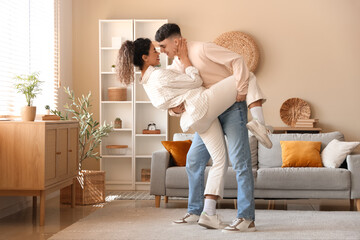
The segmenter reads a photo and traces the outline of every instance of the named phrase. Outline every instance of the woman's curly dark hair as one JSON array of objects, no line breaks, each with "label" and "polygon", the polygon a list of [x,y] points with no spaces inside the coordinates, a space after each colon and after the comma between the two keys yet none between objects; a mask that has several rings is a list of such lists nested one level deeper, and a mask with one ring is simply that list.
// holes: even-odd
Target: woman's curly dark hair
[{"label": "woman's curly dark hair", "polygon": [[149,52],[151,44],[151,40],[147,38],[139,38],[133,42],[134,41],[125,41],[119,50],[118,55],[117,67],[118,75],[120,82],[124,83],[124,84],[128,85],[134,81],[134,65],[139,67],[141,71],[144,65],[144,62],[142,58],[143,55],[149,55]]}]

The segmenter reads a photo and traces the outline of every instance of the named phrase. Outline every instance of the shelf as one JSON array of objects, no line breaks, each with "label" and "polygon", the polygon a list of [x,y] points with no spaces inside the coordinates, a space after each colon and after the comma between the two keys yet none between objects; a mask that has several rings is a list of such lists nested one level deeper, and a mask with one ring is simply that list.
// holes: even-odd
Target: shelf
[{"label": "shelf", "polygon": [[127,131],[132,132],[132,129],[130,128],[122,128],[120,129],[114,129],[111,131],[118,132],[126,132]]},{"label": "shelf", "polygon": [[[121,118],[123,128],[113,129],[107,138],[104,138],[100,146],[100,151],[104,154],[100,160],[100,169],[106,171],[106,181],[107,189],[112,190],[149,190],[150,182],[141,182],[141,169],[150,169],[151,165],[152,153],[162,148],[161,141],[168,140],[169,121],[167,111],[165,111],[154,108],[146,93],[144,87],[140,84],[139,79],[141,79],[141,71],[138,67],[134,67],[134,81],[127,86],[127,96],[126,101],[110,101],[108,88],[112,87],[116,87],[121,85],[117,78],[117,74],[111,66],[116,63],[120,42],[123,43],[127,40],[133,40],[140,37],[153,39],[157,31],[163,24],[167,23],[167,19],[115,19],[113,20],[99,20],[99,44],[98,48],[99,58],[99,100],[100,124],[107,122],[113,122],[117,117]],[[107,144],[127,144],[130,148],[125,152],[110,152],[105,149]],[[154,121],[163,134],[143,134],[143,129],[147,127],[150,121]],[[162,53],[160,56],[161,67],[165,68],[169,62],[166,54]],[[155,46],[157,51],[159,51],[159,46]],[[120,155],[117,153],[124,153],[127,155]]]},{"label": "shelf", "polygon": [[136,155],[135,158],[152,158],[152,155]]},{"label": "shelf", "polygon": [[102,158],[132,158],[132,155],[102,155]]},{"label": "shelf", "polygon": [[134,136],[139,137],[165,137],[168,135],[166,134],[137,134]]},{"label": "shelf", "polygon": [[133,103],[131,102],[133,101],[101,101],[101,103],[107,103],[105,104],[112,103],[113,104],[114,103],[129,104]]},{"label": "shelf", "polygon": [[115,72],[101,72],[101,74],[107,75],[105,74],[114,75],[117,73]]},{"label": "shelf", "polygon": [[119,48],[113,47],[101,47],[101,50],[119,50]]},{"label": "shelf", "polygon": [[150,182],[136,182],[136,184],[141,185],[150,185]]},{"label": "shelf", "polygon": [[105,181],[105,184],[112,185],[132,185],[132,182],[130,181]]},{"label": "shelf", "polygon": [[302,127],[273,127],[273,132],[274,134],[279,133],[320,133],[322,132],[322,128]]}]

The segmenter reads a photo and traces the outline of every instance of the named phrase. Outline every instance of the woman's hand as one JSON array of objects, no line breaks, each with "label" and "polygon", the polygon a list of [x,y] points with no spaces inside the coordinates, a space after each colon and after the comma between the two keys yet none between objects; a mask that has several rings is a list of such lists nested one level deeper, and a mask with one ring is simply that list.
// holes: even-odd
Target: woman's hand
[{"label": "woman's hand", "polygon": [[177,55],[180,59],[185,58],[189,57],[188,56],[187,41],[185,38],[179,38],[179,40],[177,48]]},{"label": "woman's hand", "polygon": [[185,112],[185,108],[184,103],[182,103],[178,106],[170,109],[175,113],[178,114],[183,114],[181,113]]},{"label": "woman's hand", "polygon": [[237,102],[245,101],[246,99],[247,94],[246,96],[246,94],[244,95],[238,93],[236,98],[236,102]]},{"label": "woman's hand", "polygon": [[192,66],[190,59],[189,61],[188,53],[187,42],[185,38],[180,38],[179,41],[177,49],[177,53],[176,54],[179,58],[182,64],[184,64],[185,70],[188,66]]}]

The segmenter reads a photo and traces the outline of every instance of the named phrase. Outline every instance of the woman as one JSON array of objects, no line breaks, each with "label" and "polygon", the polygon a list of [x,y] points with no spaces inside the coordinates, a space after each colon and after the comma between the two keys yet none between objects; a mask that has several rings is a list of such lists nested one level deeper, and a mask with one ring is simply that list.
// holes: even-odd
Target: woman
[{"label": "woman", "polygon": [[235,78],[231,76],[219,82],[208,89],[202,87],[202,80],[197,69],[193,67],[188,57],[187,52],[186,41],[182,41],[179,47],[177,54],[184,65],[186,74],[180,73],[176,71],[154,67],[160,63],[159,55],[150,39],[139,38],[135,41],[126,41],[121,47],[119,51],[118,63],[119,77],[121,82],[128,84],[134,81],[134,65],[141,70],[142,76],[140,81],[153,105],[157,108],[166,110],[177,106],[184,102],[186,111],[181,115],[180,123],[181,127],[184,132],[191,128],[199,134],[207,148],[213,161],[213,165],[210,169],[208,179],[204,193],[207,198],[217,199],[218,196],[223,197],[223,187],[224,181],[223,177],[227,169],[227,164],[225,143],[222,129],[217,117],[234,103],[237,95],[236,82]]}]

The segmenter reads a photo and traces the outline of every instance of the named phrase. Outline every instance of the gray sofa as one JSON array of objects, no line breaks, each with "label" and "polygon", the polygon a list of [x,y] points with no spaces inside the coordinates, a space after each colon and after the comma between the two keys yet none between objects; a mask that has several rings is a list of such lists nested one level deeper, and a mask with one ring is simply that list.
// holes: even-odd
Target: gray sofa
[{"label": "gray sofa", "polygon": [[[268,149],[259,144],[254,136],[249,136],[252,159],[252,167],[255,183],[254,198],[267,199],[349,199],[352,205],[356,202],[357,210],[360,211],[360,154],[354,155],[348,155],[346,158],[347,168],[281,168],[282,162],[280,140],[291,141],[322,141],[321,152],[332,139],[344,140],[343,134],[339,132],[329,132],[331,133],[309,134],[274,134],[270,135],[273,145],[272,149]],[[169,197],[188,197],[188,180],[185,167],[174,166],[170,154],[164,149],[153,153],[151,164],[151,173],[150,194],[155,195],[155,205],[159,208],[161,196],[165,196],[165,202],[167,202]],[[225,178],[224,198],[236,198],[237,194],[237,184],[235,174],[230,165]],[[192,138],[192,134],[174,134],[174,141],[184,140]],[[205,176],[206,181],[210,166],[207,166]]]}]

